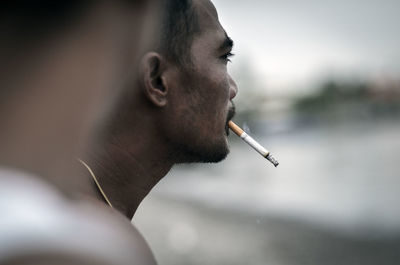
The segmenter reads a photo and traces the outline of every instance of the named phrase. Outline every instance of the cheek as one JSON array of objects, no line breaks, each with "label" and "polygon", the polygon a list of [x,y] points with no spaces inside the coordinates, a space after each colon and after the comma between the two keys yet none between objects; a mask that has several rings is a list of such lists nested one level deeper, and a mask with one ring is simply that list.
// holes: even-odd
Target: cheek
[{"label": "cheek", "polygon": [[222,73],[214,72],[208,76],[207,82],[202,89],[205,91],[204,95],[202,96],[203,100],[203,107],[205,116],[204,118],[208,123],[210,131],[214,132],[218,132],[225,129],[225,125],[229,103],[229,82],[226,73]]},{"label": "cheek", "polygon": [[213,102],[217,107],[228,102],[229,100],[229,81],[227,72],[226,68],[218,65],[219,66],[214,68],[210,67],[205,73],[201,80],[207,80],[207,84],[202,88],[207,90],[208,97],[207,102]]},{"label": "cheek", "polygon": [[180,119],[187,121],[186,125],[190,124],[189,128],[195,128],[197,136],[207,137],[208,140],[214,137],[211,135],[219,135],[224,132],[229,105],[229,81],[225,66],[218,64],[213,65],[208,62],[207,67],[204,67],[193,73],[189,77],[183,84],[182,87],[186,87],[190,86],[190,92],[182,90],[181,93],[186,96],[184,97],[176,95],[177,105],[185,107],[178,112],[184,117],[180,117]]},{"label": "cheek", "polygon": [[219,114],[224,116],[228,106],[229,102],[229,83],[226,74],[222,73],[218,77],[217,75],[213,82],[213,86],[210,86],[211,90],[210,95],[209,102],[212,102],[214,108],[215,114]]}]

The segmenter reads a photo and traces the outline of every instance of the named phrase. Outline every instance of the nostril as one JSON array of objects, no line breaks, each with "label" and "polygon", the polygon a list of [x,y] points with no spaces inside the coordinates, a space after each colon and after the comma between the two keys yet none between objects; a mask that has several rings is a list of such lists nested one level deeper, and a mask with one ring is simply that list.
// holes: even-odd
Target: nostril
[{"label": "nostril", "polygon": [[238,92],[238,88],[236,84],[233,80],[231,80],[230,85],[230,99],[232,99],[236,96]]},{"label": "nostril", "polygon": [[231,89],[230,97],[231,101],[234,97],[235,99],[236,94],[237,94],[235,90]]},{"label": "nostril", "polygon": [[229,78],[230,92],[230,99],[232,99],[236,96],[238,92],[238,88],[236,83],[230,75],[229,74]]}]

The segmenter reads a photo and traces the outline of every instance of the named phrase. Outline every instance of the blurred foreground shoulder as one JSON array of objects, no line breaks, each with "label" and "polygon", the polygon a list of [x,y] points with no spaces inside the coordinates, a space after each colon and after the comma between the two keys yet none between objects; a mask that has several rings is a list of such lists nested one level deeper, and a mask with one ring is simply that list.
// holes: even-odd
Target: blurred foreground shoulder
[{"label": "blurred foreground shoulder", "polygon": [[153,254],[142,236],[127,219],[114,213],[112,209],[105,209],[86,202],[77,203],[69,200],[52,187],[32,176],[18,172],[8,172],[0,169],[0,265],[22,264],[26,265],[31,264],[95,264],[130,265],[134,264],[147,265],[156,264]]},{"label": "blurred foreground shoulder", "polygon": [[108,239],[114,238],[109,242],[113,245],[113,241],[118,243],[120,249],[126,253],[119,254],[130,258],[126,260],[132,264],[154,265],[157,264],[153,254],[149,246],[144,238],[137,228],[124,216],[119,212],[107,206],[99,208],[95,207],[89,203],[82,203],[79,208],[83,212],[95,220],[88,222],[91,223],[102,223],[105,227],[101,228],[104,234],[103,238]]}]

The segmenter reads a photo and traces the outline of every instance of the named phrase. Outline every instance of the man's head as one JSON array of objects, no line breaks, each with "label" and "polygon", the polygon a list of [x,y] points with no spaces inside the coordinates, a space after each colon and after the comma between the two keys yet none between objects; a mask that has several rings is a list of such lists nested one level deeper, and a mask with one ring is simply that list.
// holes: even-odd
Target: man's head
[{"label": "man's head", "polygon": [[[103,116],[121,92],[122,83],[126,82],[130,71],[138,63],[146,33],[154,30],[145,26],[156,20],[154,3],[158,0],[94,0],[43,1],[3,1],[0,10],[0,60],[2,64],[0,71],[0,122],[3,128],[0,132],[0,139],[5,142],[1,147],[0,162],[10,164],[10,160],[18,167],[25,158],[27,163],[34,164],[31,153],[23,151],[27,149],[38,154],[34,158],[45,161],[50,157],[66,162],[65,155],[73,156],[93,131],[94,125],[101,124]],[[57,164],[49,162],[45,164]]]},{"label": "man's head", "polygon": [[196,12],[193,5],[193,0],[165,0],[163,4],[164,15],[161,21],[161,32],[160,37],[157,41],[156,51],[163,55],[167,59],[177,64],[184,65],[190,62],[191,55],[190,52],[190,48],[194,37],[200,31]]},{"label": "man's head", "polygon": [[175,157],[178,162],[217,162],[225,158],[229,151],[227,140],[227,122],[233,117],[233,105],[231,101],[237,93],[237,87],[227,71],[227,66],[231,53],[233,42],[219,23],[216,9],[209,0],[195,0],[178,2],[170,1],[181,7],[177,21],[172,22],[172,16],[167,16],[163,26],[167,29],[161,37],[159,51],[147,53],[143,59],[143,69],[141,77],[145,94],[153,109],[157,109],[157,129],[170,147],[171,155]]},{"label": "man's head", "polygon": [[[156,13],[154,4],[157,0],[148,1],[142,0],[102,0],[94,1],[90,0],[50,1],[44,0],[42,1],[5,1],[0,8],[0,56],[3,67],[0,72],[1,84],[0,93],[8,93],[11,97],[12,93],[17,93],[24,88],[20,85],[18,89],[11,90],[5,88],[3,80],[12,84],[14,77],[19,80],[34,71],[37,67],[41,67],[40,63],[45,63],[48,54],[52,51],[60,55],[68,49],[75,49],[77,54],[84,49],[86,44],[96,50],[102,47],[108,55],[114,49],[119,56],[120,61],[125,60],[128,55],[130,59],[137,53],[143,41],[142,35],[144,31],[152,31],[148,22],[155,19]],[[108,37],[109,43],[105,43],[101,37]],[[83,59],[77,62],[77,66],[81,63],[88,63]],[[3,94],[1,99],[6,98]],[[109,45],[105,47],[101,45]]]}]

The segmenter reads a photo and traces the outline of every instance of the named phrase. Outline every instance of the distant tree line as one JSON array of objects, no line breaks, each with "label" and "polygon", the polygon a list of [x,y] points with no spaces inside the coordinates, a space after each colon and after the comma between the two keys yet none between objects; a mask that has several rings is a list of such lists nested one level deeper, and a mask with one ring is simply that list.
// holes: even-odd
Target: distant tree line
[{"label": "distant tree line", "polygon": [[325,116],[327,115],[344,118],[358,117],[361,116],[365,117],[388,116],[396,116],[400,115],[400,82],[345,82],[329,81],[321,85],[317,93],[297,99],[294,105],[294,110],[304,115]]}]

